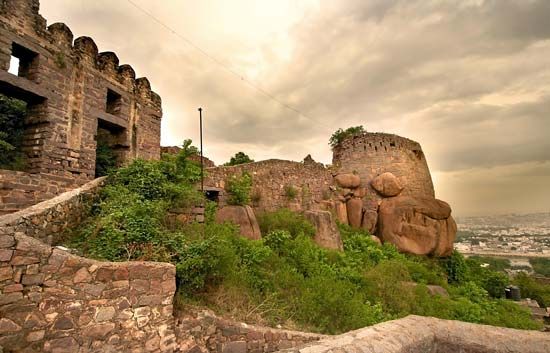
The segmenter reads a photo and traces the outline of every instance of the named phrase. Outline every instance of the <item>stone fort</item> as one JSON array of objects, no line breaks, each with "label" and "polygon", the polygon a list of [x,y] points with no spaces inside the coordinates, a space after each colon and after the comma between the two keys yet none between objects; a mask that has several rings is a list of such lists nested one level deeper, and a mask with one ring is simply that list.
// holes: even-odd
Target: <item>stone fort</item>
[{"label": "stone fort", "polygon": [[[93,40],[87,36],[74,39],[71,31],[64,23],[55,23],[46,27],[46,20],[38,14],[39,0],[2,0],[0,4],[0,93],[27,102],[27,112],[24,123],[23,147],[26,170],[17,172],[1,171],[0,212],[8,213],[52,197],[62,192],[83,184],[95,178],[96,147],[99,139],[113,147],[119,164],[131,158],[160,158],[160,125],[162,114],[160,97],[152,91],[147,78],[137,78],[134,69],[128,64],[120,65],[118,56],[112,52],[99,52]],[[10,63],[18,63],[17,75],[9,74]]]},{"label": "stone fort", "polygon": [[[58,353],[119,352],[212,353],[331,352],[430,352],[434,353],[467,352],[527,352],[542,353],[550,351],[550,337],[543,333],[499,328],[423,317],[411,316],[337,336],[330,336],[247,325],[226,320],[207,312],[174,316],[173,302],[176,289],[175,266],[167,263],[139,262],[103,262],[77,256],[54,245],[63,230],[79,224],[104,183],[104,178],[95,178],[96,149],[99,141],[110,144],[120,165],[133,158],[155,159],[160,155],[160,122],[162,115],[160,96],[152,92],[147,78],[137,78],[130,65],[120,65],[117,56],[110,52],[99,53],[91,37],[74,38],[68,27],[59,23],[48,26],[39,13],[39,0],[0,0],[0,93],[27,102],[23,148],[28,168],[23,171],[0,170],[0,236],[0,352],[45,352]],[[436,200],[426,160],[418,143],[394,135],[366,133],[346,140],[334,149],[334,164],[328,168],[307,158],[302,162],[271,160],[231,167],[209,167],[208,192],[224,207],[226,179],[245,171],[254,176],[253,212],[260,212],[285,207],[312,214],[320,219],[335,217],[342,222],[392,235],[397,232],[385,212],[409,220],[400,227],[420,226],[415,218],[439,236],[452,225],[449,208]],[[8,72],[12,62],[18,62],[18,74]]]}]

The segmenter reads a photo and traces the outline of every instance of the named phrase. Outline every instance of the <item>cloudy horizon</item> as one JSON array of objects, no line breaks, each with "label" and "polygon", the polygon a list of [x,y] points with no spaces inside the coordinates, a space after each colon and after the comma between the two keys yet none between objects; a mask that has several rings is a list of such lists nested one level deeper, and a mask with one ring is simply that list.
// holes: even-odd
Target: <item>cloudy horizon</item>
[{"label": "cloudy horizon", "polygon": [[[198,144],[198,106],[203,107],[205,122],[205,154],[219,165],[241,150],[256,160],[272,158],[301,160],[309,153],[317,162],[330,163],[332,155],[328,143],[331,133],[340,128],[362,125],[369,131],[393,133],[416,140],[422,145],[433,177],[437,197],[450,203],[456,216],[509,213],[550,212],[550,0],[448,1],[281,0],[273,1],[238,0],[170,1],[131,0],[223,64],[214,62],[188,43],[143,13],[128,1],[41,0],[41,13],[50,23],[65,22],[76,36],[91,36],[101,51],[114,51],[122,63],[131,64],[139,76],[146,76],[163,101],[162,145],[176,145],[190,137]],[[248,84],[247,80],[268,92],[281,102],[299,110],[302,115],[284,107]],[[228,69],[238,73],[244,80],[231,73]]]}]

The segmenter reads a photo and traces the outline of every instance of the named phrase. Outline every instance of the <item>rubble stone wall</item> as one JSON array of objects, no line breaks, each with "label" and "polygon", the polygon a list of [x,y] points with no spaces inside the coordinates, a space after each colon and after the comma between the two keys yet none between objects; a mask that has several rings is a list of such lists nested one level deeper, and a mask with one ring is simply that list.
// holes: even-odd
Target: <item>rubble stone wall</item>
[{"label": "rubble stone wall", "polygon": [[[147,78],[136,78],[136,73],[130,65],[119,65],[119,59],[114,52],[99,52],[93,40],[87,36],[74,39],[71,31],[64,23],[55,23],[46,27],[46,21],[39,13],[39,0],[2,0],[0,4],[0,93],[28,102],[22,150],[25,154],[25,172],[35,174],[38,186],[45,185],[44,193],[64,192],[50,187],[53,181],[66,185],[81,185],[95,177],[95,158],[98,138],[103,139],[114,151],[119,165],[135,157],[149,159],[160,158],[160,125],[162,114],[160,97],[152,91]],[[23,208],[36,199],[34,193],[20,192],[17,204]],[[8,72],[12,55],[20,59],[18,76]]]},{"label": "rubble stone wall", "polygon": [[239,176],[244,172],[250,173],[253,180],[253,188],[251,193],[252,205],[257,211],[272,211],[285,207],[298,210],[317,208],[318,204],[330,197],[329,187],[332,183],[332,176],[330,170],[319,163],[307,163],[272,159],[263,161],[231,166],[221,166],[207,169],[207,176],[205,180],[205,186],[217,188],[222,192],[220,205],[224,206],[225,193],[224,189],[229,178],[233,176]]},{"label": "rubble stone wall", "polygon": [[76,256],[60,249],[54,248],[40,240],[52,241],[58,231],[65,227],[78,223],[86,204],[90,201],[102,180],[98,179],[87,184],[82,188],[71,191],[22,211],[0,217],[0,348],[7,352],[173,352],[175,347],[174,323],[172,302],[176,287],[174,266],[166,263],[134,262],[111,263],[97,261]]},{"label": "rubble stone wall", "polygon": [[317,334],[255,326],[220,318],[207,311],[185,315],[177,319],[175,331],[177,336],[178,348],[181,352],[195,352],[199,351],[213,353],[267,353],[300,346],[329,336]]},{"label": "rubble stone wall", "polygon": [[434,189],[426,158],[419,143],[396,135],[383,133],[364,133],[347,139],[333,149],[333,166],[340,173],[356,173],[360,176],[362,186],[368,189],[367,194],[372,201],[377,202],[380,198],[370,184],[375,177],[385,172],[391,172],[396,176],[404,187],[403,195],[434,197]]},{"label": "rubble stone wall", "polygon": [[288,349],[280,352],[293,353],[327,353],[331,352],[350,353],[362,352],[367,353],[383,352],[388,353],[453,353],[458,352],[481,353],[544,353],[550,351],[550,335],[542,332],[511,329],[417,316],[411,316],[402,319],[391,321],[324,339],[318,342],[307,344],[301,347]]}]

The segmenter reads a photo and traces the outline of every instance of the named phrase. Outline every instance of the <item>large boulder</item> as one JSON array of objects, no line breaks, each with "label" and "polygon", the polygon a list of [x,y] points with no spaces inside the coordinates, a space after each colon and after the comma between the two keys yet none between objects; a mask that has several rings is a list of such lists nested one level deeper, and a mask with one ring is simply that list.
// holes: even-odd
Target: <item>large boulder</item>
[{"label": "large boulder", "polygon": [[354,189],[360,186],[360,178],[358,175],[350,173],[347,173],[343,174],[339,174],[334,177],[335,181],[336,181],[337,185],[343,188]]},{"label": "large boulder", "polygon": [[366,210],[363,214],[362,222],[361,227],[366,230],[372,234],[375,232],[377,223],[378,216],[378,212],[375,210]]},{"label": "large boulder", "polygon": [[340,201],[336,201],[335,206],[336,216],[338,220],[340,223],[348,225],[349,224],[348,219],[346,203]]},{"label": "large boulder", "polygon": [[393,197],[399,195],[403,189],[403,186],[395,175],[389,172],[381,174],[374,178],[371,183],[372,187],[381,195],[385,197]]},{"label": "large boulder", "polygon": [[340,233],[332,217],[332,214],[328,211],[317,211],[311,210],[304,213],[305,218],[312,222],[316,228],[316,233],[314,239],[315,242],[320,246],[331,249],[342,250],[343,246]]},{"label": "large boulder", "polygon": [[261,235],[259,226],[253,210],[250,206],[224,206],[217,211],[216,216],[216,222],[220,223],[229,222],[236,224],[240,227],[240,234],[245,237],[254,240],[261,239]]},{"label": "large boulder", "polygon": [[363,203],[362,199],[356,198],[352,198],[347,201],[346,204],[348,219],[349,225],[355,228],[359,228],[361,227],[363,211]]},{"label": "large boulder", "polygon": [[382,200],[379,208],[378,227],[377,234],[383,242],[389,242],[397,246],[400,251],[420,255],[449,256],[452,252],[457,229],[455,221],[451,216],[451,209],[448,204],[436,198],[399,196]]}]

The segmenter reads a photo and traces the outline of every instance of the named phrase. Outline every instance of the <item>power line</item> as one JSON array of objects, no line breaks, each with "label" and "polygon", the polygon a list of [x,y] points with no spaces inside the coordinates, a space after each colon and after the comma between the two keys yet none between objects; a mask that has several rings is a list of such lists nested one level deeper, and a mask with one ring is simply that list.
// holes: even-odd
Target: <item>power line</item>
[{"label": "power line", "polygon": [[283,107],[298,114],[299,115],[328,129],[332,129],[330,127],[319,121],[308,116],[292,106],[282,101],[275,96],[241,74],[211,55],[200,47],[165,23],[148,11],[137,4],[132,0],[125,0],[130,4],[137,9],[150,18],[155,22],[182,40],[208,58],[212,61],[256,90],[269,98]]}]

